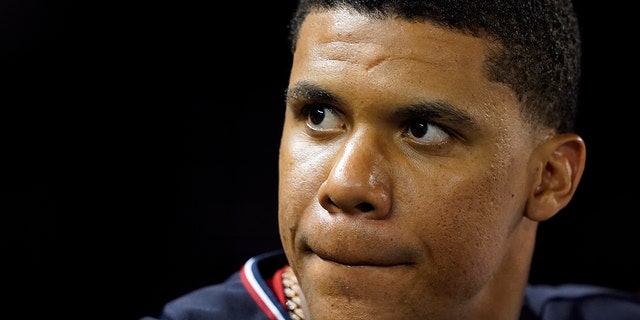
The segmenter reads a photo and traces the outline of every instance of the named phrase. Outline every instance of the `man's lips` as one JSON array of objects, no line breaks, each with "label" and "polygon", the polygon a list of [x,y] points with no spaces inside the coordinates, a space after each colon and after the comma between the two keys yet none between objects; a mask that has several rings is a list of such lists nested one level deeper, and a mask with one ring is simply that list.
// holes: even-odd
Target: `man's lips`
[{"label": "man's lips", "polygon": [[341,254],[337,255],[333,254],[328,254],[316,251],[310,250],[316,255],[323,260],[347,266],[360,267],[358,266],[367,267],[390,267],[402,265],[408,265],[407,262],[398,261],[394,261],[394,259],[384,258],[382,259],[378,257],[374,258],[370,257],[366,257],[350,256]]},{"label": "man's lips", "polygon": [[365,266],[388,267],[402,265],[412,265],[415,261],[414,251],[409,249],[394,242],[384,241],[387,239],[371,238],[366,241],[353,241],[355,240],[340,241],[339,238],[330,238],[324,237],[319,241],[314,241],[309,238],[306,238],[302,247],[303,251],[314,254],[323,260],[349,266]]},{"label": "man's lips", "polygon": [[322,260],[348,266],[369,266],[378,267],[405,266],[414,265],[420,261],[423,253],[424,245],[409,233],[386,221],[371,221],[344,215],[317,215],[318,219],[306,220],[298,229],[295,235],[296,246],[300,253],[307,254],[312,253]]}]

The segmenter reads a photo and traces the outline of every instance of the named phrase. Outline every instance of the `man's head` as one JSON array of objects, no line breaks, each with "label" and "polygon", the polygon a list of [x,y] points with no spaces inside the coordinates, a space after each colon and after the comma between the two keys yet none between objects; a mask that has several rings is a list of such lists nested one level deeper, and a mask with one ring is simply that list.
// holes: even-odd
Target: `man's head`
[{"label": "man's head", "polygon": [[279,224],[282,242],[291,265],[297,275],[312,319],[399,319],[508,319],[517,317],[533,251],[537,223],[552,217],[570,201],[583,172],[586,146],[577,135],[569,133],[575,105],[579,55],[576,24],[569,5],[549,8],[550,3],[533,3],[520,14],[521,5],[428,3],[370,1],[352,3],[303,1],[292,23],[294,56],[287,93],[287,105],[280,152]]}]

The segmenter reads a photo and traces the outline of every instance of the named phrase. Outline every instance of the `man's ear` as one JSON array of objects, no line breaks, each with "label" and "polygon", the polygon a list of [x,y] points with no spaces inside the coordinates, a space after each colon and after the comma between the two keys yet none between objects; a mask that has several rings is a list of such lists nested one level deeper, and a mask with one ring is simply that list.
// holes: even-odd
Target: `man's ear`
[{"label": "man's ear", "polygon": [[569,133],[556,135],[544,140],[534,152],[529,168],[534,175],[531,186],[526,207],[526,216],[532,220],[540,222],[549,219],[567,205],[573,196],[581,178],[585,167],[586,153],[586,147],[584,141],[578,135]]}]

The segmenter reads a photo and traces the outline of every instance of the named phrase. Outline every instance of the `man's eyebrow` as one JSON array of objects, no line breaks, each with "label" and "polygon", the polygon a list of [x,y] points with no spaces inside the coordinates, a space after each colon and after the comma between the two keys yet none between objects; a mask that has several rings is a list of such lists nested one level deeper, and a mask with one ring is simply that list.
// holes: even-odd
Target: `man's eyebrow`
[{"label": "man's eyebrow", "polygon": [[394,112],[394,116],[402,119],[421,118],[446,123],[459,125],[468,128],[473,131],[480,131],[480,126],[469,113],[464,110],[455,107],[449,103],[444,101],[425,101],[418,103],[409,105],[398,109]]},{"label": "man's eyebrow", "polygon": [[[450,124],[454,124],[462,126],[474,131],[479,131],[480,127],[471,115],[462,109],[454,107],[453,105],[445,101],[422,101],[422,102],[410,104],[399,108],[393,112],[393,116],[399,119],[407,119],[418,118]],[[318,86],[308,82],[302,82],[285,91],[285,97],[287,102],[294,100],[304,100],[339,105],[341,104],[341,99],[329,91],[322,89]]]},{"label": "man's eyebrow", "polygon": [[336,96],[328,91],[322,89],[318,86],[307,82],[302,82],[285,91],[285,99],[287,103],[291,100],[306,100],[322,102],[333,104],[340,104],[340,99]]}]

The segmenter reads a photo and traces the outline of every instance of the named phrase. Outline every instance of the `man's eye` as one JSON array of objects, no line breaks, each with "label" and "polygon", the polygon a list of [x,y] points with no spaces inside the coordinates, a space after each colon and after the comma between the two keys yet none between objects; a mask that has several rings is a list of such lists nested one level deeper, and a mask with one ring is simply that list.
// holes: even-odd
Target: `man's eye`
[{"label": "man's eye", "polygon": [[405,136],[410,137],[418,141],[419,143],[436,144],[444,142],[450,138],[451,136],[443,129],[441,127],[423,119],[413,120],[409,122],[405,130]]},{"label": "man's eye", "polygon": [[304,113],[306,114],[306,122],[308,127],[314,130],[319,130],[319,131],[340,129],[344,127],[344,124],[338,112],[334,109],[329,107],[323,106],[309,106],[304,109]]}]

